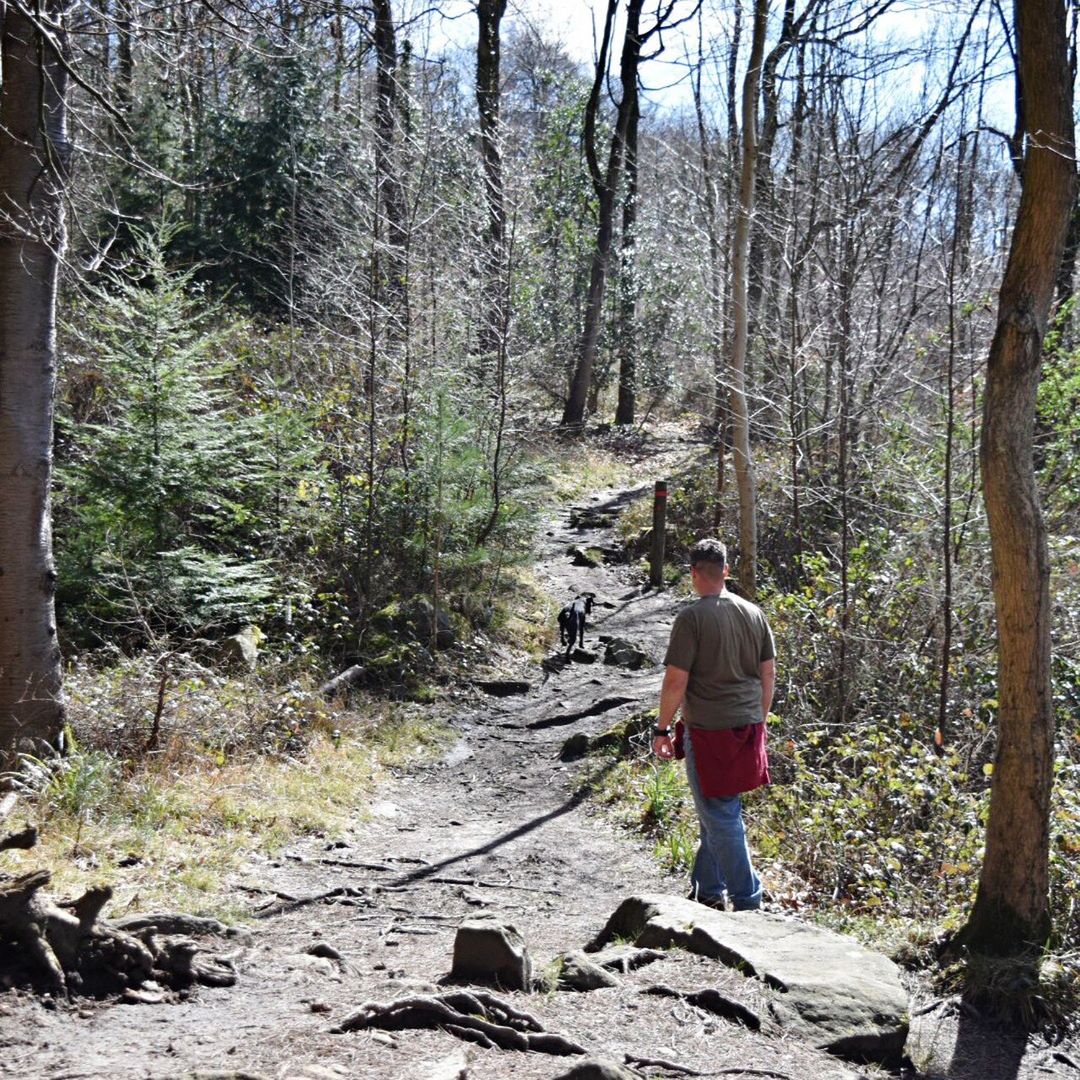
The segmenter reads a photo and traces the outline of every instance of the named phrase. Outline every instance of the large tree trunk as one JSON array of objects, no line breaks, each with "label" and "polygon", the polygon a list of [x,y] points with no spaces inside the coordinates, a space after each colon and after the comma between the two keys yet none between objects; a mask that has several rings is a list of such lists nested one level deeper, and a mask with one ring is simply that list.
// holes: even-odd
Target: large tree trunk
[{"label": "large tree trunk", "polygon": [[[61,667],[54,615],[55,570],[53,565],[49,498],[52,458],[53,397],[56,369],[55,313],[58,264],[64,240],[61,192],[66,177],[68,150],[65,120],[66,73],[55,48],[65,48],[65,40],[54,28],[47,39],[21,11],[4,3],[0,8],[2,20],[2,89],[0,93],[0,572],[0,761],[9,763],[16,749],[40,739],[55,744],[62,729]],[[58,0],[49,0],[44,15],[52,27],[62,26],[65,12]]]},{"label": "large tree trunk", "polygon": [[1022,193],[1000,297],[997,327],[989,355],[981,446],[983,486],[991,537],[994,594],[998,629],[998,739],[984,860],[976,902],[961,938],[971,952],[987,955],[1034,954],[1043,947],[1050,929],[1048,894],[1049,802],[1052,783],[1054,721],[1050,677],[1050,617],[1048,552],[1033,466],[1033,422],[1043,339],[1073,203],[1076,180],[1072,104],[1065,8],[1061,0],[1017,0],[1015,11],[1020,86],[1027,139],[1022,171]]},{"label": "large tree trunk", "polygon": [[746,595],[753,599],[756,588],[757,533],[756,514],[757,495],[750,441],[749,416],[746,393],[746,367],[749,331],[748,264],[751,222],[754,204],[754,181],[757,152],[757,101],[768,13],[768,0],[755,0],[750,57],[742,88],[742,157],[732,261],[733,291],[733,337],[730,370],[733,459],[739,498],[739,537],[740,541],[739,582]]}]

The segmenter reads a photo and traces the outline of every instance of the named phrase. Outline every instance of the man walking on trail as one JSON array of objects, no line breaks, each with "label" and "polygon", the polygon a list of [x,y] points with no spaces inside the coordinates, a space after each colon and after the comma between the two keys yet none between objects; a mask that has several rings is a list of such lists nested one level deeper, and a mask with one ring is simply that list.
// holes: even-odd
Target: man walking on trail
[{"label": "man walking on trail", "polygon": [[[760,908],[763,887],[752,865],[744,831],[740,795],[769,783],[764,724],[771,706],[776,674],[774,638],[760,608],[726,590],[728,572],[726,545],[710,537],[697,542],[690,551],[691,581],[699,599],[679,612],[673,625],[667,650],[657,726],[653,729],[653,752],[663,760],[685,756],[688,780],[700,824],[700,843],[692,873],[692,898],[709,906],[722,907],[725,891],[735,911]],[[675,732],[671,727],[681,707],[683,722]]]}]

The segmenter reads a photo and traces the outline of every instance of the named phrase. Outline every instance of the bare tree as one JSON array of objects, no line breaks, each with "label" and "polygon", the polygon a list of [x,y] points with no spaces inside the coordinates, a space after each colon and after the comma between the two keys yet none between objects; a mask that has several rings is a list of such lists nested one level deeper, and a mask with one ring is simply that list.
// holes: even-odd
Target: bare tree
[{"label": "bare tree", "polygon": [[[768,0],[755,0],[753,17],[750,55],[742,89],[742,153],[735,232],[733,238],[732,271],[733,334],[730,368],[733,462],[739,496],[739,582],[748,597],[754,597],[756,589],[757,537],[757,495],[750,441],[750,426],[746,392],[746,368],[749,328],[748,265],[751,221],[754,207],[755,168],[757,153],[757,102],[768,17]],[[722,442],[718,452],[724,454]]]},{"label": "bare tree", "polygon": [[587,106],[583,139],[591,178],[598,201],[596,246],[593,255],[588,296],[578,358],[562,419],[563,427],[578,428],[584,421],[599,340],[614,229],[616,197],[622,171],[629,129],[637,114],[638,105],[637,82],[643,47],[653,36],[672,25],[671,16],[677,0],[668,0],[649,30],[641,32],[640,23],[644,0],[627,0],[626,21],[620,64],[621,97],[619,102],[605,171],[601,172],[596,149],[596,128],[602,91],[607,78],[607,66],[618,0],[608,0],[601,46],[592,89]]},{"label": "bare tree", "polygon": [[1021,197],[999,301],[997,327],[989,354],[980,452],[984,495],[990,529],[998,639],[998,738],[984,861],[975,905],[960,938],[972,953],[987,955],[1039,954],[1051,930],[1048,897],[1049,809],[1052,782],[1054,717],[1051,684],[1049,568],[1046,534],[1034,472],[1033,425],[1043,340],[1076,190],[1073,101],[1065,4],[1058,0],[1017,0],[1015,7],[1018,97],[1023,104],[1024,138]]}]

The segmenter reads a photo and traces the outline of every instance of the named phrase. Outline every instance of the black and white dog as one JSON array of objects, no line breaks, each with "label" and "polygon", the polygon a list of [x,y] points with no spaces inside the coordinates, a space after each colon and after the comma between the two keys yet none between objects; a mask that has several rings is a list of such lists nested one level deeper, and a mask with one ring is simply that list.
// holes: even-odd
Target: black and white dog
[{"label": "black and white dog", "polygon": [[584,593],[559,611],[558,620],[560,631],[560,644],[567,646],[566,656],[570,657],[576,645],[583,648],[587,617],[592,610],[596,594]]}]

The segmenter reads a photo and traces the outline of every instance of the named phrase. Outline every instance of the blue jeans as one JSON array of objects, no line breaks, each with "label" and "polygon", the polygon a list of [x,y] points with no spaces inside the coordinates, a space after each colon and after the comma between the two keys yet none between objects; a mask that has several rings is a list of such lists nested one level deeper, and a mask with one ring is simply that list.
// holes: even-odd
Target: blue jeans
[{"label": "blue jeans", "polygon": [[687,730],[684,745],[687,776],[699,820],[700,841],[691,876],[693,898],[705,903],[718,904],[726,891],[734,910],[754,910],[760,908],[762,896],[761,882],[753,868],[744,830],[740,797],[707,797],[702,795],[693,759],[692,740]]}]

